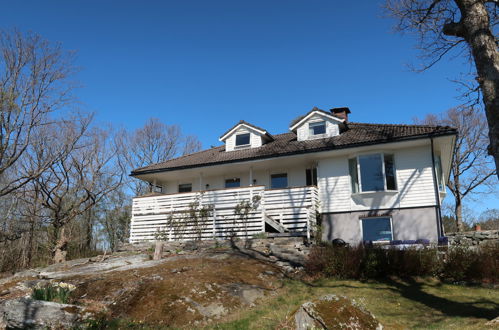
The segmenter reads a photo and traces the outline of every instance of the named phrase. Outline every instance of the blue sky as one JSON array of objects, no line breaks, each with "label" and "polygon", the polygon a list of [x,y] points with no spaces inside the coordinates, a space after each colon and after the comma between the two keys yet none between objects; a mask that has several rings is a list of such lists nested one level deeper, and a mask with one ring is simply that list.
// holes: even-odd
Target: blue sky
[{"label": "blue sky", "polygon": [[[96,113],[96,120],[132,129],[143,125],[149,117],[157,117],[167,124],[179,124],[185,133],[197,135],[206,147],[219,144],[218,137],[241,118],[275,133],[287,132],[289,121],[316,106],[325,109],[342,106],[350,106],[352,122],[411,123],[414,117],[442,111],[459,104],[457,86],[450,81],[468,70],[462,59],[443,61],[429,71],[419,74],[410,71],[406,64],[417,63],[414,39],[408,35],[403,36],[392,32],[393,21],[383,17],[382,1],[341,2],[337,1],[113,1],[49,1],[5,1],[0,14],[0,28],[16,28],[35,31],[51,41],[60,41],[64,48],[77,51],[76,64],[82,68],[77,78],[83,86],[77,93],[85,109]],[[476,205],[481,208],[494,207],[498,201],[495,197]]]}]

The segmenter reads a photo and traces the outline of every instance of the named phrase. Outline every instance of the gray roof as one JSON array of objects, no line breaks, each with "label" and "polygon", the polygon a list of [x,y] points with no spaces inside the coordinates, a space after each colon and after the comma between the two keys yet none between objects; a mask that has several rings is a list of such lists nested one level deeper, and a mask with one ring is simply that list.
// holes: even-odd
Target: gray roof
[{"label": "gray roof", "polygon": [[425,138],[432,136],[454,135],[458,133],[455,128],[444,126],[410,125],[382,124],[348,123],[346,128],[340,135],[328,138],[303,141],[297,141],[296,133],[286,133],[273,136],[274,140],[267,143],[260,147],[243,149],[226,152],[225,145],[198,152],[137,169],[131,172],[131,176],[156,172],[169,171],[213,165],[284,156],[357,147],[359,146]]}]

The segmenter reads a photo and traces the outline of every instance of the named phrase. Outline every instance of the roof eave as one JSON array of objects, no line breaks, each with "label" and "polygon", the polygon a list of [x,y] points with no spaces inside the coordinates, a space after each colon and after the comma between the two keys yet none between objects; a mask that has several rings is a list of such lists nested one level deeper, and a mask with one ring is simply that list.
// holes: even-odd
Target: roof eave
[{"label": "roof eave", "polygon": [[311,111],[301,119],[292,126],[288,128],[292,131],[294,132],[302,123],[308,119],[314,114],[318,114],[325,117],[338,121],[339,123],[343,123],[346,121],[343,119],[341,119],[331,114],[331,115],[319,110],[315,110]]},{"label": "roof eave", "polygon": [[457,135],[457,130],[455,129],[443,132],[434,132],[422,135],[404,137],[393,139],[389,139],[382,141],[363,142],[359,143],[337,146],[333,148],[327,147],[312,149],[295,151],[287,153],[272,155],[268,155],[257,157],[222,161],[205,164],[200,164],[180,166],[176,167],[147,170],[139,172],[132,171],[129,176],[135,177],[139,175],[167,172],[195,168],[200,167],[213,166],[232,163],[240,163],[254,160],[278,158],[279,157],[317,152],[322,152],[334,150],[339,150],[364,146],[368,146],[372,145],[406,141],[422,139],[435,137]]}]

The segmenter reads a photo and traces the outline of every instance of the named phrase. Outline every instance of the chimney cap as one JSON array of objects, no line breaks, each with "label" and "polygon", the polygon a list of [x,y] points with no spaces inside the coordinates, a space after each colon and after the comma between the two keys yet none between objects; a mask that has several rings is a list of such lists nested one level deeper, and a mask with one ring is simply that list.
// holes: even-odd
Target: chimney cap
[{"label": "chimney cap", "polygon": [[347,107],[336,107],[338,108],[334,108],[330,109],[331,112],[335,114],[338,113],[344,112],[348,114],[352,113],[351,112],[349,108]]}]

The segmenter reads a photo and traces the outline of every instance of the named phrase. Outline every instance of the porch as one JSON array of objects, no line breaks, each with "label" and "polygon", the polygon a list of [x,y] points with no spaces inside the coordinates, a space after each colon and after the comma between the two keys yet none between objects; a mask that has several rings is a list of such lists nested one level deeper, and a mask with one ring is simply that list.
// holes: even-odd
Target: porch
[{"label": "porch", "polygon": [[263,186],[244,187],[209,190],[194,192],[167,194],[133,198],[133,202],[130,235],[130,242],[161,239],[170,240],[219,239],[234,237],[251,237],[260,233],[269,232],[301,234],[309,238],[316,222],[316,214],[318,202],[318,192],[316,186],[308,186],[277,189],[267,189]]}]

